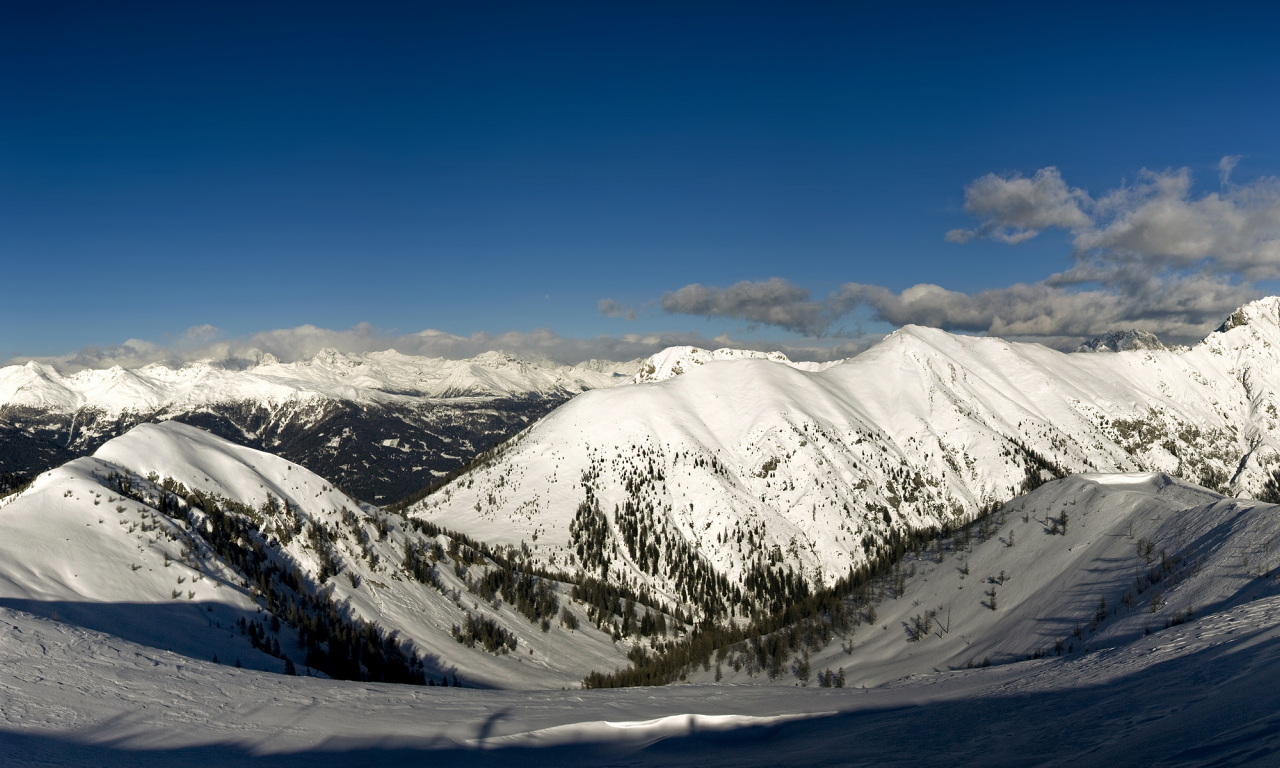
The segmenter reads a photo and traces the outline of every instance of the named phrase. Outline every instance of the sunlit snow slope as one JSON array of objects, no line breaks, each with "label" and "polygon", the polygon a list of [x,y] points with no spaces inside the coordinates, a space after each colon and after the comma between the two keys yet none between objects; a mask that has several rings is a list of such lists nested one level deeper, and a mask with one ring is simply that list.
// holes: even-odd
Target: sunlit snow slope
[{"label": "sunlit snow slope", "polygon": [[417,505],[410,513],[491,541],[538,544],[537,554],[695,603],[720,574],[729,590],[754,571],[792,569],[814,583],[830,583],[890,544],[892,533],[957,524],[1054,476],[1084,472],[1162,471],[1232,495],[1253,496],[1279,461],[1280,297],[1246,305],[1206,340],[1189,351],[1140,350],[1107,354],[1063,354],[1038,345],[960,336],[909,325],[855,359],[812,373],[765,360],[710,361],[669,380],[586,393],[568,403],[502,448],[498,456]]}]

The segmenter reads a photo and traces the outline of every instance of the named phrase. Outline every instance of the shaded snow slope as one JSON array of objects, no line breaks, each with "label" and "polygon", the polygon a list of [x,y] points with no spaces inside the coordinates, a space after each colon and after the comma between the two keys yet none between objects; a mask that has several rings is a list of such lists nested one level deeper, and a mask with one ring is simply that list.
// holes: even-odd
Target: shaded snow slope
[{"label": "shaded snow slope", "polygon": [[[324,479],[285,459],[240,446],[188,425],[170,422],[138,427],[86,457],[40,475],[28,490],[0,501],[0,604],[57,616],[197,658],[213,658],[281,672],[287,655],[302,673],[306,656],[289,624],[291,602],[302,593],[328,601],[341,616],[378,625],[423,657],[428,675],[456,674],[468,684],[510,687],[556,687],[578,683],[588,670],[625,663],[625,651],[582,617],[582,629],[572,633],[555,622],[545,632],[508,604],[490,604],[468,592],[465,582],[490,570],[482,563],[463,564],[448,536],[427,536],[405,528],[404,521],[349,498]],[[512,636],[514,647],[491,652],[457,643],[451,630],[471,616],[491,619]],[[268,625],[272,610],[287,624],[274,636],[282,655],[276,658],[253,650],[243,634],[232,628],[242,618]],[[215,519],[188,492],[214,500],[238,526],[236,556],[217,552]],[[258,576],[246,569],[243,557],[258,559],[276,574],[293,574],[302,586],[290,592],[286,575],[275,576],[282,602],[272,605]],[[404,566],[411,543],[427,558],[431,547],[439,543],[438,556],[427,563],[439,586],[422,583]],[[128,495],[120,491],[119,477],[129,479]],[[565,585],[552,584],[567,605]]]},{"label": "shaded snow slope", "polygon": [[690,686],[602,691],[503,692],[411,687],[284,677],[196,662],[82,629],[0,608],[0,748],[12,765],[222,766],[267,763],[279,766],[401,764],[462,765],[635,765],[639,766],[920,765],[922,761],[981,766],[1106,764],[1112,766],[1273,765],[1280,749],[1280,599],[1269,598],[1232,608],[1214,617],[1163,630],[1121,648],[1076,656],[925,675],[874,689],[761,688],[754,686]]},{"label": "shaded snow slope", "polygon": [[[827,585],[887,546],[892,533],[956,524],[1055,475],[1085,472],[1163,471],[1233,495],[1254,495],[1280,461],[1280,297],[1247,304],[1229,330],[1213,334],[1189,352],[1139,351],[1099,355],[1063,354],[1042,346],[955,335],[907,326],[856,358],[815,373],[756,359],[709,361],[666,381],[588,392],[563,406],[503,448],[501,455],[414,507],[411,513],[490,540],[517,543],[537,537],[543,553],[692,602],[699,594],[698,580],[681,576],[700,564],[738,585],[752,569],[782,567]],[[583,503],[598,504],[605,533],[584,535]]]}]

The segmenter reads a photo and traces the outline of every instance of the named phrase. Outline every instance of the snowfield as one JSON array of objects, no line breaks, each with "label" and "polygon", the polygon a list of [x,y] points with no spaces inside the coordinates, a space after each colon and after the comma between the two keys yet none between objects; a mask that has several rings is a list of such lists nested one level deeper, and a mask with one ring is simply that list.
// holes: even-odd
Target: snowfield
[{"label": "snowfield", "polygon": [[[626,665],[614,643],[583,619],[584,630],[543,633],[509,609],[491,613],[521,636],[517,654],[490,654],[458,644],[430,617],[460,613],[456,603],[389,568],[370,570],[340,543],[345,568],[386,583],[386,589],[354,589],[340,577],[329,582],[350,610],[401,630],[418,647],[471,673],[465,683],[542,691],[433,688],[281,675],[280,658],[255,651],[234,628],[235,617],[261,618],[262,596],[240,585],[233,566],[197,556],[174,514],[114,512],[101,480],[108,471],[154,472],[218,494],[272,495],[323,521],[349,501],[301,468],[179,424],[141,426],[94,456],[47,474],[0,508],[0,747],[14,764],[227,765],[260,760],[277,764],[429,761],[433,764],[770,765],[917,764],[922,759],[977,765],[1053,765],[1103,759],[1119,765],[1273,764],[1280,746],[1280,696],[1274,683],[1280,670],[1279,508],[1228,498],[1162,473],[1084,474],[1049,483],[950,535],[923,544],[867,586],[876,618],[862,614],[847,635],[793,658],[776,677],[753,665],[749,644],[730,647],[714,666],[690,671],[687,685],[580,691],[567,677],[584,664]],[[318,558],[295,540],[282,551],[312,575]],[[171,594],[171,584],[183,578],[199,590],[195,598]],[[845,687],[827,686],[837,669]],[[932,611],[928,630],[918,620]]]},{"label": "snowfield", "polygon": [[1280,749],[1280,598],[1266,598],[1160,632],[1122,648],[1058,659],[922,675],[876,688],[815,689],[693,685],[607,691],[502,692],[369,684],[285,677],[196,661],[9,609],[0,609],[0,748],[10,765],[76,766],[81,765],[157,766],[430,764],[435,765],[623,765],[632,766],[919,765],[922,761],[953,765],[1030,766],[1097,764],[1124,766],[1274,765]]}]

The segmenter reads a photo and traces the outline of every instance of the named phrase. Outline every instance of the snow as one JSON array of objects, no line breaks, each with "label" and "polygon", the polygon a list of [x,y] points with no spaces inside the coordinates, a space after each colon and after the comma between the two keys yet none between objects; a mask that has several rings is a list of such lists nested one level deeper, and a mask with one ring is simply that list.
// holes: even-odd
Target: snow
[{"label": "snow", "polygon": [[638,370],[629,382],[634,384],[666,381],[712,361],[725,360],[760,359],[782,364],[796,369],[814,372],[824,370],[844,361],[840,360],[821,363],[792,361],[782,352],[765,352],[728,348],[723,348],[712,351],[692,346],[679,346],[665,349],[641,362]]},{"label": "snow", "polygon": [[[231,626],[241,618],[263,620],[261,599],[234,566],[221,560],[201,538],[202,512],[188,510],[185,517],[172,518],[141,502],[120,497],[104,485],[109,473],[129,474],[149,498],[160,492],[143,478],[151,474],[258,508],[271,496],[294,507],[304,523],[314,521],[333,533],[342,572],[327,583],[334,601],[353,615],[397,632],[428,660],[429,674],[459,673],[469,685],[536,688],[577,685],[590,670],[626,665],[625,651],[578,613],[582,629],[571,632],[555,623],[546,634],[507,604],[496,607],[476,600],[445,560],[437,570],[447,590],[458,592],[457,600],[407,576],[400,567],[408,540],[427,540],[391,517],[388,539],[380,540],[373,523],[384,513],[346,497],[328,481],[285,459],[231,443],[197,428],[174,422],[141,425],[102,446],[96,453],[40,475],[30,488],[0,506],[0,605],[71,618],[90,627],[115,632],[145,644],[208,659],[215,653],[227,664],[238,658],[254,667],[282,671],[284,662],[256,651]],[[469,612],[493,618],[519,638],[517,651],[498,656],[458,644],[449,630]],[[319,587],[320,560],[303,535],[272,551]],[[356,512],[367,541],[357,538],[342,511]],[[288,650],[295,635],[284,629],[281,645]],[[294,645],[293,659],[301,672],[303,658]],[[559,585],[561,603],[569,603],[566,585]]]},{"label": "snow", "polygon": [[374,403],[398,403],[408,399],[467,397],[506,397],[536,395],[564,396],[625,382],[635,369],[634,362],[575,367],[524,361],[499,352],[489,352],[467,360],[415,357],[391,351],[347,355],[327,348],[311,359],[285,364],[268,355],[248,370],[229,370],[204,361],[174,369],[158,363],[132,371],[119,368],[88,370],[65,376],[49,365],[36,362],[0,368],[0,406],[21,406],[67,413],[87,407],[112,415],[128,412],[150,413],[164,408],[187,410],[206,404],[245,401],[278,403],[322,397]]},{"label": "snow", "polygon": [[[438,570],[452,596],[405,577],[399,563],[413,534],[402,519],[357,502],[298,465],[174,422],[142,425],[0,501],[0,750],[6,764],[79,765],[384,764],[837,765],[1276,764],[1280,743],[1280,507],[1231,496],[1257,487],[1277,445],[1271,415],[1280,345],[1280,300],[1242,307],[1229,326],[1190,351],[1063,355],[1038,347],[908,328],[858,358],[816,372],[759,358],[708,360],[664,381],[586,392],[526,431],[493,458],[411,511],[494,544],[527,545],[537,561],[562,563],[576,551],[568,529],[587,478],[611,521],[614,506],[636,497],[662,511],[668,531],[693,544],[718,570],[733,575],[774,547],[818,582],[840,575],[866,554],[862,538],[950,523],[953,535],[900,561],[902,593],[885,579],[875,618],[809,655],[813,673],[843,668],[847,688],[803,686],[795,664],[773,680],[742,662],[744,648],[730,648],[718,668],[691,669],[685,685],[623,690],[579,690],[585,672],[626,666],[626,647],[596,629],[559,588],[583,629],[540,629],[510,607],[478,603],[451,567]],[[294,507],[300,520],[333,530],[342,573],[326,585],[344,611],[395,631],[428,659],[430,674],[458,671],[471,688],[426,688],[281,675],[283,661],[252,649],[233,624],[264,615],[262,601],[231,564],[201,546],[202,513],[161,514],[149,473],[259,508],[270,496]],[[495,655],[456,643],[448,629],[469,611],[493,617],[520,637],[516,653]],[[1075,473],[1011,499],[1027,468],[1008,455],[1029,449]],[[318,587],[319,556],[300,537],[268,551]],[[620,545],[611,577],[671,594],[673,584],[639,567]],[[1236,462],[1245,468],[1214,491],[1171,473],[1168,460],[1187,473]],[[980,504],[999,500],[989,535],[959,538]],[[110,472],[130,475],[144,499],[120,498],[105,485]],[[750,526],[762,536],[754,551],[729,534]],[[915,619],[931,611],[929,631],[914,633]],[[293,652],[295,636],[285,627],[280,645]]]},{"label": "snow", "polygon": [[[907,555],[900,567],[907,576],[903,595],[889,587],[874,622],[857,627],[852,636],[811,655],[812,671],[844,668],[850,685],[875,686],[924,672],[963,668],[974,663],[1011,664],[1037,654],[1067,659],[1084,652],[1127,647],[1189,614],[1203,626],[1215,626],[1217,612],[1280,596],[1280,507],[1230,499],[1160,473],[1079,475],[1052,482],[1008,504],[992,518],[1004,523],[984,542],[975,533],[967,548],[952,538],[940,561],[933,550]],[[722,670],[724,682],[794,685],[797,681],[791,673],[776,681],[732,667],[732,654]],[[931,631],[918,640],[912,638],[913,618],[934,610]],[[1179,563],[1162,579],[1149,579],[1165,558]],[[710,683],[715,673],[699,670],[689,680]],[[1064,512],[1068,517],[1066,534],[1051,532]],[[1105,598],[1108,613],[1095,626],[1092,619]],[[996,609],[991,609],[991,589],[997,591]],[[1142,543],[1151,542],[1150,555],[1143,556]],[[1064,642],[1061,654],[1054,651],[1056,641]],[[1136,584],[1139,573],[1147,586]]]},{"label": "snow", "polygon": [[[1280,668],[1280,600],[1269,598],[1224,612],[1214,620],[1176,626],[1125,648],[1060,659],[923,675],[873,689],[762,688],[757,686],[675,686],[659,689],[523,692],[408,687],[285,677],[195,661],[21,612],[0,608],[0,744],[9,765],[241,765],[251,761],[282,765],[357,765],[428,762],[434,765],[634,765],[638,766],[917,765],[924,761],[969,765],[1053,765],[1104,760],[1111,765],[1273,765],[1280,743],[1280,696],[1275,681]],[[639,730],[605,725],[649,721]]]},{"label": "snow", "polygon": [[[867,546],[882,546],[887,535],[971,520],[982,507],[1017,496],[1029,474],[1048,479],[1037,463],[1041,457],[1066,472],[1167,472],[1235,496],[1256,495],[1280,458],[1280,296],[1243,306],[1229,329],[1214,333],[1190,351],[1146,350],[1096,354],[1063,354],[1039,345],[951,334],[908,325],[856,358],[814,372],[744,353],[723,360],[695,348],[674,348],[651,359],[636,377],[650,382],[587,392],[561,407],[503,448],[500,456],[421,502],[411,513],[490,541],[517,544],[538,535],[538,556],[564,558],[576,552],[569,525],[585,497],[584,476],[606,517],[629,501],[656,510],[663,533],[685,542],[734,583],[772,551],[814,583],[829,584],[867,559]],[[608,575],[683,601],[673,581],[634,562],[612,524],[609,548],[619,546]],[[747,530],[759,531],[754,547],[738,539]]]}]

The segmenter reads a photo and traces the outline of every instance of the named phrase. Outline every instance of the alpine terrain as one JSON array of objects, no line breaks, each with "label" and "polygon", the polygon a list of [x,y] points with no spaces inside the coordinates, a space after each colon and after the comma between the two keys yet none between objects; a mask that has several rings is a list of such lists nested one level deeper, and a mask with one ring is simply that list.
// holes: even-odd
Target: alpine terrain
[{"label": "alpine terrain", "polygon": [[[1053,478],[1089,472],[1163,472],[1229,496],[1258,497],[1280,462],[1280,298],[1273,297],[1242,307],[1217,331],[1190,350],[1136,350],[1105,354],[1064,354],[1044,347],[907,326],[853,359],[817,371],[765,359],[708,359],[664,380],[579,395],[483,459],[473,470],[408,509],[406,514],[497,544],[537,544],[533,559],[549,567],[570,567],[683,604],[696,604],[702,617],[746,616],[779,597],[830,586],[895,549],[906,535],[954,528]],[[661,357],[642,366],[641,375],[665,368]]]},{"label": "alpine terrain", "polygon": [[[830,364],[793,363],[782,355],[675,347],[637,364],[626,377],[582,378],[575,396],[513,435],[401,502],[379,506],[356,498],[294,459],[232,441],[178,417],[145,420],[55,468],[0,477],[0,744],[21,762],[228,765],[259,757],[279,764],[420,761],[447,764],[820,765],[918,762],[922,753],[970,764],[1048,764],[1095,754],[1119,765],[1264,763],[1278,751],[1275,680],[1280,668],[1280,414],[1280,297],[1245,305],[1192,349],[1134,348],[1121,334],[1075,353],[907,326],[855,358]],[[390,394],[387,371],[417,370],[417,362],[377,367],[323,361],[181,374],[248,402],[426,403],[446,389]],[[62,378],[31,365],[19,370],[63,383],[65,407],[88,408],[90,380],[158,381],[160,368]],[[261,370],[331,371],[332,382],[284,385]],[[187,415],[217,411],[213,394],[171,394]],[[374,388],[357,370],[384,371]]]},{"label": "alpine terrain", "polygon": [[35,362],[0,369],[0,472],[31,475],[89,453],[138,424],[172,419],[200,426],[235,442],[280,455],[317,472],[365,501],[390,503],[461,466],[578,393],[627,381],[637,365],[590,361],[574,367],[524,361],[495,351],[465,360],[412,357],[392,351],[354,355],[325,350],[310,359],[285,364],[264,353],[240,368],[206,361],[173,368],[156,363],[134,371],[116,367],[64,375],[49,365]]}]

